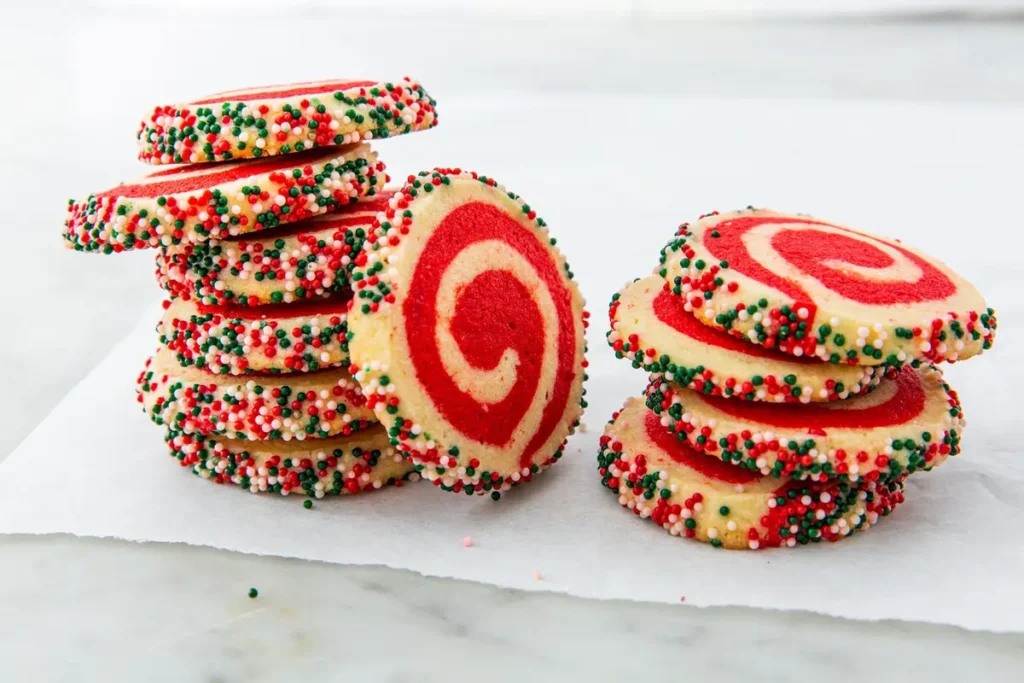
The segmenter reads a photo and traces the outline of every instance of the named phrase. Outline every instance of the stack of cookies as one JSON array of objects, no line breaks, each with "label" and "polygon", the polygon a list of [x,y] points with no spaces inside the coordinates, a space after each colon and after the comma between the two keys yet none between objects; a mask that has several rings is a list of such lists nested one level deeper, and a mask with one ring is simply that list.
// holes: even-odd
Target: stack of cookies
[{"label": "stack of cookies", "polygon": [[490,179],[456,169],[437,169],[408,177],[405,186],[385,187],[388,178],[369,141],[431,128],[437,123],[435,102],[417,82],[324,81],[227,92],[184,104],[155,107],[137,131],[141,161],[170,167],[69,204],[64,233],[66,245],[82,252],[109,253],[150,248],[155,253],[157,280],[169,295],[158,327],[159,347],[137,379],[137,396],[150,420],[164,428],[166,443],[179,463],[203,478],[248,489],[314,497],[365,491],[424,477],[448,491],[498,494],[556,461],[582,410],[584,314],[571,272],[533,209]]},{"label": "stack of cookies", "polygon": [[693,224],[683,224],[663,251],[656,273],[627,285],[611,302],[608,341],[617,355],[652,374],[643,397],[629,399],[605,429],[597,462],[603,484],[618,494],[620,503],[641,518],[650,518],[670,533],[730,548],[790,547],[823,540],[836,541],[871,526],[903,500],[903,483],[911,473],[931,470],[959,452],[964,419],[957,394],[946,384],[937,363],[965,360],[991,347],[998,321],[975,288],[941,263],[897,242],[806,216],[751,209],[703,216]]}]

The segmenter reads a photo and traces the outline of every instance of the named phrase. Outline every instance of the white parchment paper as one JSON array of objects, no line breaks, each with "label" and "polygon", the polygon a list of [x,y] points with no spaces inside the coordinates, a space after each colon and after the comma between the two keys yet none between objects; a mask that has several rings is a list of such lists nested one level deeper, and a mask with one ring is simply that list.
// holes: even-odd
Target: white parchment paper
[{"label": "white parchment paper", "polygon": [[[573,437],[562,463],[499,501],[444,494],[423,483],[368,495],[319,501],[307,512],[298,497],[260,496],[203,481],[177,466],[134,399],[134,380],[155,343],[156,307],[0,466],[0,533],[57,533],[203,545],[250,553],[399,568],[523,589],[555,591],[595,598],[809,610],[856,619],[906,619],[996,631],[1024,631],[1024,550],[1024,461],[1020,458],[1021,306],[1019,182],[1014,163],[1022,146],[1021,111],[663,100],[646,104],[648,131],[679,129],[660,146],[601,144],[598,129],[556,135],[542,130],[535,139],[548,158],[518,158],[507,148],[496,154],[494,175],[527,198],[547,219],[569,257],[593,312],[587,431]],[[648,273],[676,223],[703,211],[752,204],[816,213],[897,237],[940,256],[977,284],[1001,314],[995,351],[949,369],[946,376],[960,393],[968,420],[962,455],[937,470],[910,478],[906,504],[870,531],[838,544],[762,552],[730,552],[676,538],[620,508],[614,495],[600,486],[596,468],[597,438],[610,414],[645,384],[643,374],[613,356],[604,343],[606,301],[625,281]],[[552,102],[467,102],[462,115],[505,116],[509,123],[541,117]],[[436,165],[470,164],[487,150],[462,142],[463,158],[435,158]]]}]

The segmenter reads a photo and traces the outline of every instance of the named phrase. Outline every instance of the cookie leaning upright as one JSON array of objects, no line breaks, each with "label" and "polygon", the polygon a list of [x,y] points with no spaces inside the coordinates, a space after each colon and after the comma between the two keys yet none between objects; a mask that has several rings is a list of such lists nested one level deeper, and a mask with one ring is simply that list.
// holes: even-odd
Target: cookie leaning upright
[{"label": "cookie leaning upright", "polygon": [[663,251],[660,273],[701,322],[739,334],[751,342],[799,356],[812,355],[825,360],[863,365],[896,365],[918,359],[934,362],[964,360],[992,346],[997,318],[974,287],[943,264],[897,242],[806,216],[753,209],[703,216],[693,224],[683,224]]},{"label": "cookie leaning upright", "polygon": [[533,209],[491,179],[457,170],[438,169],[415,176],[393,197],[368,237],[352,276],[355,295],[349,317],[351,372],[363,386],[368,402],[400,448],[414,461],[421,474],[446,490],[497,494],[557,461],[582,412],[585,351],[583,302],[566,262]]}]

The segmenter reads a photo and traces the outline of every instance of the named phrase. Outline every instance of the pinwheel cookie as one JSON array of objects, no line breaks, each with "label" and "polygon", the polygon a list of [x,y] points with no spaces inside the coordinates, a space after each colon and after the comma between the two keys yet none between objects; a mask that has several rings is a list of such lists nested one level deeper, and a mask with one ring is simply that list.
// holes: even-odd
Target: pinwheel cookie
[{"label": "pinwheel cookie", "polygon": [[162,169],[131,183],[122,184],[79,201],[69,201],[64,227],[65,246],[79,251],[111,253],[134,249],[177,246],[185,242],[199,242],[255,232],[333,211],[361,197],[372,195],[384,184],[384,167],[366,144],[360,144],[262,160],[221,164],[214,163]]},{"label": "pinwheel cookie", "polygon": [[250,88],[220,93],[185,103],[156,106],[140,123],[137,135],[140,159],[151,164],[172,164],[222,161],[301,152],[316,147],[342,145],[432,128],[437,122],[435,103],[418,82],[407,78],[393,82],[365,80],[329,80]]},{"label": "pinwheel cookie", "polygon": [[932,362],[964,360],[992,346],[997,319],[977,290],[945,265],[897,242],[810,217],[752,209],[704,216],[693,224],[683,224],[663,252],[660,273],[695,315],[705,323],[739,334],[749,341],[795,355],[809,355],[836,362],[844,361],[864,365],[897,365],[921,358]]},{"label": "pinwheel cookie", "polygon": [[865,480],[855,483],[840,481],[817,482],[782,480],[714,459],[677,439],[663,428],[660,418],[646,409],[642,399],[632,398],[613,418],[601,439],[598,467],[604,485],[619,495],[619,503],[641,518],[649,518],[673,535],[696,539],[716,546],[737,549],[788,546],[823,541],[836,541],[873,525],[903,500],[901,479],[889,482]]},{"label": "pinwheel cookie", "polygon": [[378,213],[386,209],[393,193],[386,190],[326,214],[270,230],[198,243],[186,243],[157,250],[157,281],[172,294],[184,298],[196,298],[208,306],[235,303],[249,306],[332,297],[348,292],[353,261]]},{"label": "pinwheel cookie", "polygon": [[664,428],[681,440],[687,440],[698,450],[755,473],[823,481],[841,476],[854,481],[864,477],[890,479],[915,471],[931,469],[959,452],[960,436],[965,423],[957,394],[944,382],[941,372],[932,365],[908,366],[889,370],[889,376],[871,393],[836,403],[802,404],[778,404],[747,402],[712,396],[681,387],[656,376],[646,390],[647,406],[660,416]]},{"label": "pinwheel cookie", "polygon": [[703,324],[684,308],[683,302],[672,293],[663,278],[653,275],[633,282],[613,297],[609,312],[611,328],[606,339],[618,356],[630,359],[635,367],[659,374],[683,387],[714,396],[732,397],[754,401],[783,402],[820,402],[844,399],[870,389],[883,378],[883,367],[825,363],[814,357],[796,357],[755,345]]},{"label": "pinwheel cookie", "polygon": [[446,490],[483,493],[495,495],[555,462],[582,412],[585,353],[583,302],[567,264],[532,207],[488,178],[455,170],[439,169],[413,176],[379,216],[352,273],[355,296],[349,320],[352,373],[365,389],[369,405],[424,476]]},{"label": "pinwheel cookie", "polygon": [[299,441],[247,441],[215,436],[167,431],[166,440],[171,453],[182,467],[189,467],[194,474],[219,484],[232,484],[252,492],[274,492],[282,495],[297,494],[320,498],[326,495],[355,494],[418,479],[411,464],[390,445],[390,438],[381,426],[375,425],[352,435]]},{"label": "pinwheel cookie", "polygon": [[208,306],[181,299],[164,302],[165,313],[157,329],[160,343],[175,356],[182,367],[194,366],[219,374],[243,375],[253,373],[309,372],[336,366],[347,366],[349,362],[346,317],[349,298],[337,298],[306,302],[252,307],[234,305],[222,306]]},{"label": "pinwheel cookie", "polygon": [[358,385],[344,369],[336,369],[288,375],[241,377],[218,375],[194,368],[182,368],[171,351],[160,348],[137,378],[138,401],[153,422],[178,432],[256,440],[285,440],[349,435],[377,421]]}]

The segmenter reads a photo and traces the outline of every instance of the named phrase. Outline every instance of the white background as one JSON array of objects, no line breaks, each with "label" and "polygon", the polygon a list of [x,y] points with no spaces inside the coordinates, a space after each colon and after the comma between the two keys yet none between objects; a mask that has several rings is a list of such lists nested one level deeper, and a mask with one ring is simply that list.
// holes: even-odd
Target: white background
[{"label": "white background", "polygon": [[[334,8],[342,7],[348,12],[356,11],[373,12],[396,10],[420,12],[440,11],[470,13],[483,16],[498,14],[532,15],[623,16],[631,14],[659,17],[718,18],[770,17],[903,16],[919,14],[933,15],[947,13],[981,15],[1011,13],[1024,8],[1020,0],[487,0],[437,0],[427,3],[410,0],[350,0],[346,2],[331,0],[294,0],[286,5],[289,9]],[[155,0],[40,0],[43,5],[101,7],[122,10],[133,10],[163,5],[167,10],[173,8]],[[213,4],[205,0],[179,0],[173,4],[174,8],[217,5],[221,7],[284,7],[278,0],[221,0]]]}]

